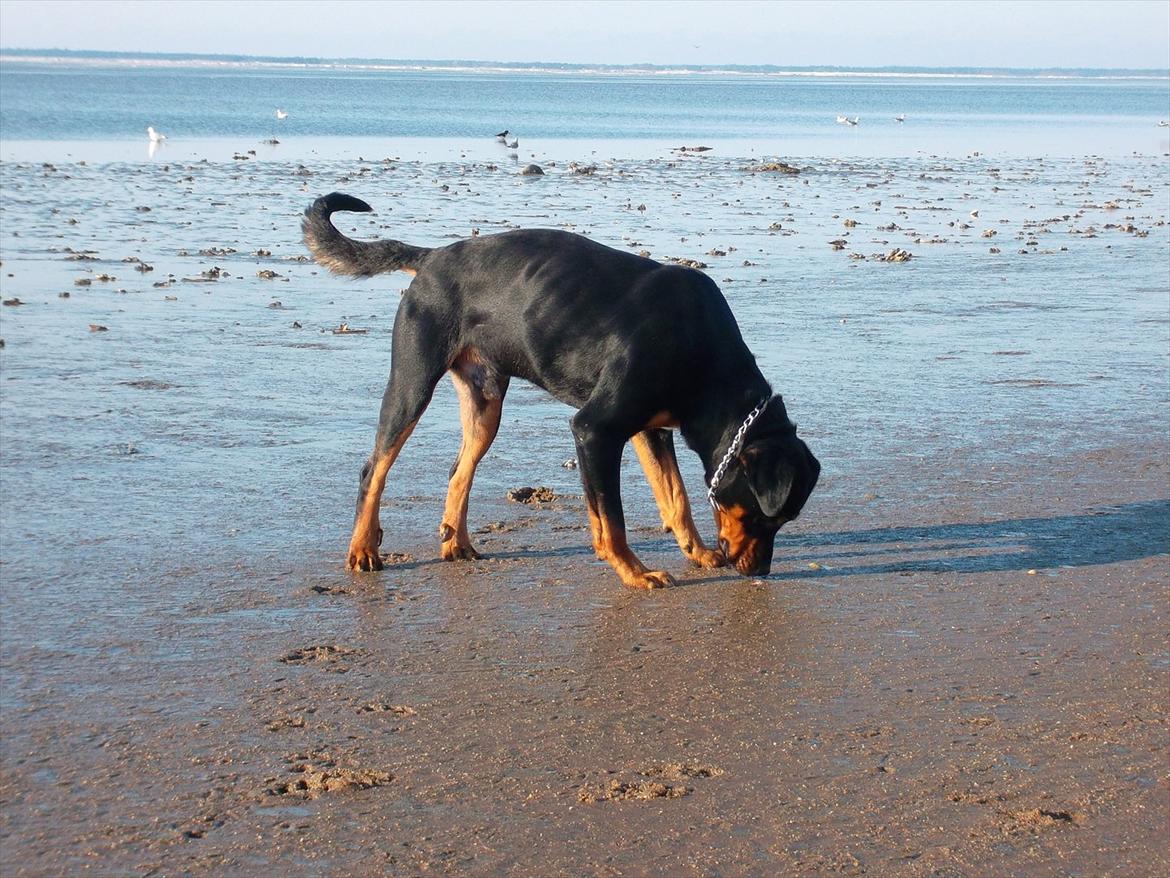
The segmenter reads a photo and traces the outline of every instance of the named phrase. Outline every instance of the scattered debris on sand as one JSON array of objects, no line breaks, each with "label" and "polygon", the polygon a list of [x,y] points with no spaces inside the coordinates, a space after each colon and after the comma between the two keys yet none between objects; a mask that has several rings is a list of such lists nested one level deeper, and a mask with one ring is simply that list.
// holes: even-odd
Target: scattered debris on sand
[{"label": "scattered debris on sand", "polygon": [[644,800],[681,798],[692,793],[695,789],[685,781],[716,777],[723,774],[722,770],[714,767],[680,762],[671,762],[648,767],[634,772],[638,776],[625,779],[613,778],[600,784],[586,785],[577,790],[578,801],[590,804],[605,801]]},{"label": "scattered debris on sand", "polygon": [[753,173],[775,172],[784,174],[795,175],[801,173],[800,168],[781,161],[775,161],[747,167],[743,170]]},{"label": "scattered debris on sand", "polygon": [[319,594],[336,595],[347,595],[351,594],[350,590],[344,586],[338,585],[315,584],[310,587],[312,591]]},{"label": "scattered debris on sand", "polygon": [[279,731],[292,728],[293,729],[304,728],[306,724],[304,716],[287,716],[279,717],[265,724],[265,729],[269,731]]},{"label": "scattered debris on sand", "polygon": [[417,710],[409,705],[401,704],[396,704],[379,701],[372,701],[364,704],[357,708],[357,713],[390,713],[402,716],[417,716]]},{"label": "scattered debris on sand", "polygon": [[281,663],[296,665],[307,664],[320,661],[334,661],[342,657],[355,654],[356,650],[351,648],[334,645],[312,645],[312,646],[296,649],[279,658]]},{"label": "scattered debris on sand", "polygon": [[271,796],[294,796],[307,799],[314,799],[323,794],[352,790],[363,790],[387,784],[393,780],[393,775],[388,772],[368,769],[353,769],[341,767],[329,767],[319,768],[310,763],[298,763],[289,770],[295,776],[287,781],[275,783],[268,791]]},{"label": "scattered debris on sand", "polygon": [[691,786],[669,784],[657,781],[623,781],[614,779],[599,787],[583,787],[578,790],[578,800],[584,803],[595,803],[603,801],[636,800],[647,800],[667,798],[679,798],[690,794],[693,790]]},{"label": "scattered debris on sand", "polygon": [[1063,825],[1080,826],[1084,824],[1086,819],[1083,813],[1062,809],[1029,808],[999,812],[1005,829],[1008,833],[1035,832],[1046,828]]},{"label": "scattered debris on sand", "polygon": [[506,497],[508,501],[519,503],[530,504],[550,503],[559,499],[558,495],[550,488],[544,486],[532,487],[525,486],[507,491]]},{"label": "scattered debris on sand", "polygon": [[676,762],[669,762],[641,769],[639,773],[645,776],[655,777],[659,776],[673,779],[690,778],[705,778],[718,777],[724,773],[722,769],[716,767],[692,763]]}]

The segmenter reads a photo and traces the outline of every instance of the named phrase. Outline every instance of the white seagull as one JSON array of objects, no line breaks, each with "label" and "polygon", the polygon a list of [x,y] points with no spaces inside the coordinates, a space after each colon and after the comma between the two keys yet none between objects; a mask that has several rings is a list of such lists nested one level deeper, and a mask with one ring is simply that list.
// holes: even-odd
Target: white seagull
[{"label": "white seagull", "polygon": [[275,116],[277,120],[282,120],[288,117],[288,113],[279,107],[275,111]]},{"label": "white seagull", "polygon": [[509,149],[516,149],[518,146],[518,138],[517,138],[510,142],[505,142],[505,146]]},{"label": "white seagull", "polygon": [[1162,120],[1157,123],[1157,127],[1166,128],[1170,127],[1170,121]]},{"label": "white seagull", "polygon": [[904,113],[894,116],[894,121],[901,123],[905,121],[906,117]]},{"label": "white seagull", "polygon": [[149,125],[146,130],[151,143],[159,143],[167,139],[165,135],[157,131]]},{"label": "white seagull", "polygon": [[836,122],[839,124],[848,124],[849,121],[847,117],[839,114],[836,118]]}]

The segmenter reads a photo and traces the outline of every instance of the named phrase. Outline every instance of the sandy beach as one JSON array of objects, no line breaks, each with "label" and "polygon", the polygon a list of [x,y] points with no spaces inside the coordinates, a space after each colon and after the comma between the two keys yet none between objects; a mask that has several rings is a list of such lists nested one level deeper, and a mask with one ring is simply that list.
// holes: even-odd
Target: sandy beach
[{"label": "sandy beach", "polygon": [[[1167,429],[1167,177],[1163,157],[828,159],[790,156],[800,175],[753,170],[759,157],[720,153],[628,158],[522,156],[524,162],[258,155],[246,144],[203,160],[6,162],[3,167],[0,453],[3,457],[0,843],[6,875],[660,875],[1151,876],[1166,873],[1170,475]],[[689,568],[658,520],[633,454],[625,462],[626,510],[635,550],[680,578],[678,589],[631,592],[591,552],[565,408],[534,388],[516,386],[472,496],[471,529],[484,561],[442,564],[435,533],[458,436],[455,396],[445,383],[391,475],[382,511],[387,569],[357,576],[342,569],[357,477],[373,433],[402,275],[363,282],[332,278],[304,257],[297,217],[314,196],[340,188],[372,202],[376,216],[338,218],[347,234],[434,244],[523,225],[569,228],[652,257],[697,259],[724,290],[752,347],[825,469],[802,519],[781,531],[768,580]],[[553,502],[509,503],[508,488],[548,485]],[[697,508],[703,481],[692,454],[679,454]],[[516,173],[530,159],[546,166],[535,182]],[[879,260],[897,248],[913,253],[906,263]]]}]

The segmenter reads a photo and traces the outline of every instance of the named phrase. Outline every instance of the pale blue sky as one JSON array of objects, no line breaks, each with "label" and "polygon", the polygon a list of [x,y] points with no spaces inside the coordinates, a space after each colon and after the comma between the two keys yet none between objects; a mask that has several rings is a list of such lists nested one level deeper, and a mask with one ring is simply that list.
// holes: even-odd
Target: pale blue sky
[{"label": "pale blue sky", "polygon": [[1050,0],[1046,2],[953,1],[948,2],[703,2],[696,0],[653,2],[466,0],[411,2],[208,0],[181,3],[176,0],[0,0],[0,46],[7,48],[56,48],[311,56],[609,63],[888,66],[1118,67],[1170,69],[1170,0]]}]

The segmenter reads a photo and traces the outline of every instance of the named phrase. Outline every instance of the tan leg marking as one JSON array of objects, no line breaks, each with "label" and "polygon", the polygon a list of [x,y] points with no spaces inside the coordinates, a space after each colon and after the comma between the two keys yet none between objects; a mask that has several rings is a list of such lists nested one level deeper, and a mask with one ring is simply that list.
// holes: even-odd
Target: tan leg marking
[{"label": "tan leg marking", "polygon": [[472,545],[467,527],[467,515],[470,491],[476,468],[497,434],[502,410],[502,398],[486,399],[458,371],[452,371],[451,376],[459,399],[463,436],[462,444],[450,481],[440,531],[442,560],[473,559],[480,557]]},{"label": "tan leg marking", "polygon": [[586,498],[586,507],[589,519],[593,547],[599,560],[607,560],[602,521],[597,511],[591,503]]},{"label": "tan leg marking", "polygon": [[664,571],[652,571],[643,564],[628,545],[624,529],[614,527],[603,513],[597,517],[601,527],[604,558],[613,568],[625,585],[635,588],[651,589],[674,586],[676,582],[670,574]]},{"label": "tan leg marking", "polygon": [[652,442],[646,432],[635,434],[632,441],[657,502],[664,528],[674,533],[680,548],[686,557],[699,567],[710,568],[722,566],[726,561],[721,552],[706,547],[694,523],[685,487],[674,456]]},{"label": "tan leg marking", "polygon": [[379,570],[383,567],[378,550],[382,535],[379,517],[379,502],[385,486],[387,474],[416,425],[417,420],[404,430],[385,453],[373,460],[370,476],[362,503],[356,517],[348,552],[347,567],[352,570]]},{"label": "tan leg marking", "polygon": [[665,571],[650,571],[637,557],[628,545],[624,528],[618,527],[608,519],[604,512],[587,493],[586,506],[589,516],[594,548],[599,559],[608,562],[627,586],[647,589],[674,586],[676,581]]}]

